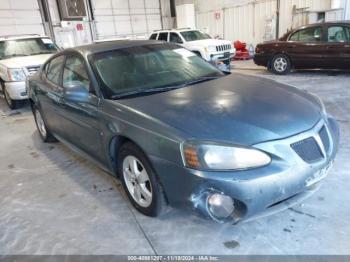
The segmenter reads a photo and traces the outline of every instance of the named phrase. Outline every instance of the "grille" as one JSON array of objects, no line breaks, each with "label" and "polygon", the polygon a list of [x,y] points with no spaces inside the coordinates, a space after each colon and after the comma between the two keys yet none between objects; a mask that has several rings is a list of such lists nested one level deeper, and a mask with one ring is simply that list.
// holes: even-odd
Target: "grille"
[{"label": "grille", "polygon": [[312,163],[320,160],[324,158],[321,151],[316,141],[313,137],[310,137],[292,144],[291,145],[292,149],[306,162],[308,163]]},{"label": "grille", "polygon": [[29,66],[31,67],[27,67],[27,72],[28,70],[29,75],[33,75],[35,73],[39,70],[40,66]]},{"label": "grille", "polygon": [[227,44],[228,45],[222,45],[216,46],[216,51],[220,52],[225,51],[227,51],[231,49],[231,45]]},{"label": "grille", "polygon": [[319,134],[321,140],[323,144],[325,151],[328,152],[330,148],[330,142],[328,134],[325,126],[323,126],[320,131]]}]

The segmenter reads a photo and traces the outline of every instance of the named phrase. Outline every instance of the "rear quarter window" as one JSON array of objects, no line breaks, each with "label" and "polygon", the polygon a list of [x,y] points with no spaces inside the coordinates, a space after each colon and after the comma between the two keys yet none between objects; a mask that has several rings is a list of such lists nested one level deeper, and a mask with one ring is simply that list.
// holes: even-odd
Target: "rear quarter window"
[{"label": "rear quarter window", "polygon": [[151,35],[149,39],[152,40],[156,40],[157,38],[157,33],[155,33]]}]

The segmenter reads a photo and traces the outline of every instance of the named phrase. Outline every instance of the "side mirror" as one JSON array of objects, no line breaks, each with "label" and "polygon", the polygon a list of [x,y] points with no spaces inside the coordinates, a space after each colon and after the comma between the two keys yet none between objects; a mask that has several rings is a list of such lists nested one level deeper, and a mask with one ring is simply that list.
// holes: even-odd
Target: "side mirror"
[{"label": "side mirror", "polygon": [[84,103],[86,103],[90,101],[90,95],[87,87],[81,84],[81,82],[72,82],[70,85],[65,88],[64,93],[64,98],[68,101]]}]

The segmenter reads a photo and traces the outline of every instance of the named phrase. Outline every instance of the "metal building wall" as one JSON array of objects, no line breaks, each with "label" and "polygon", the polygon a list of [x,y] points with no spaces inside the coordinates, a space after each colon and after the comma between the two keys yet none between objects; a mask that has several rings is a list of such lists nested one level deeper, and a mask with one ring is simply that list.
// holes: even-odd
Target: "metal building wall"
[{"label": "metal building wall", "polygon": [[39,8],[38,1],[36,0],[27,0],[23,1],[13,0],[0,0],[0,35],[28,34],[39,34],[41,35],[45,33]]},{"label": "metal building wall", "polygon": [[[275,37],[274,36],[268,37],[266,36],[272,33],[270,32],[275,30],[275,20],[272,21],[272,25],[270,20],[276,18],[276,8],[277,4],[276,0],[269,0],[256,3],[251,3],[236,7],[230,8],[225,9],[225,13],[224,17],[225,23],[225,33],[223,37],[232,40],[240,40],[249,43],[255,43]],[[268,25],[273,26],[269,29]]]},{"label": "metal building wall", "polygon": [[[209,33],[214,36],[218,35],[223,38],[230,40],[240,40],[249,43],[256,44],[264,40],[268,40],[271,35],[271,31],[276,29],[277,0],[245,0],[241,1],[217,0],[210,1],[200,0],[195,0],[196,14],[196,27],[202,29],[207,28]],[[309,7],[310,10],[322,10],[329,9],[331,5],[331,0],[281,0],[280,15],[280,22],[279,35],[283,35],[292,25],[292,12],[294,4],[298,8]],[[220,20],[214,13],[221,13]],[[273,38],[276,34],[274,30]]]},{"label": "metal building wall", "polygon": [[[289,29],[293,26],[293,23],[295,24],[294,26],[299,26],[298,21],[292,21],[292,12],[294,4],[297,8],[309,8],[309,10],[320,11],[328,9],[332,8],[331,7],[331,0],[282,0],[280,10],[281,14],[280,25],[280,30],[279,34],[282,35]],[[297,20],[297,18],[294,19]]]},{"label": "metal building wall", "polygon": [[153,31],[153,30],[162,29],[160,0],[91,0],[93,13],[96,27],[97,39],[103,39],[123,37],[144,37]]}]

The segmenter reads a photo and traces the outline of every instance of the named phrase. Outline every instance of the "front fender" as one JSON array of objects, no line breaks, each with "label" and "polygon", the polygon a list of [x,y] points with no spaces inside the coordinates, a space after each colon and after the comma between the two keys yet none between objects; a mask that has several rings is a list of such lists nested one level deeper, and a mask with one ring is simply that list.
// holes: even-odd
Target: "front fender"
[{"label": "front fender", "polygon": [[0,79],[5,82],[9,81],[8,75],[7,72],[7,67],[1,64],[0,65]]}]

